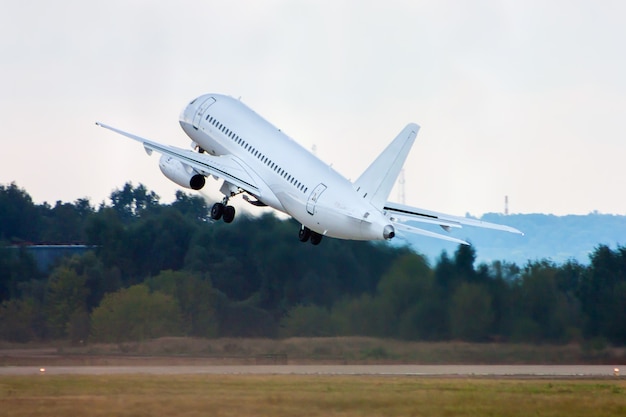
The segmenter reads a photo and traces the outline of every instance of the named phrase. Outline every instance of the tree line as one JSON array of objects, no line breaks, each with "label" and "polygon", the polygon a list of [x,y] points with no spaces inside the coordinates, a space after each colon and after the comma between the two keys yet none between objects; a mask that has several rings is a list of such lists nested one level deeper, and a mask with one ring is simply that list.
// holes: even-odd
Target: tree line
[{"label": "tree line", "polygon": [[[626,248],[613,249],[599,243],[586,266],[572,260],[558,265],[548,260],[533,260],[521,266],[505,261],[477,264],[475,247],[459,246],[451,255],[444,251],[432,265],[412,249],[385,244],[326,239],[321,246],[303,245],[297,241],[298,224],[291,220],[281,220],[270,214],[254,217],[239,215],[232,225],[210,222],[205,199],[178,191],[172,203],[162,204],[158,195],[142,186],[129,183],[111,193],[110,202],[94,207],[87,198],[70,203],[34,204],[29,194],[14,183],[0,187],[0,339],[19,342],[69,339],[75,342],[118,342],[172,335],[204,337],[270,337],[358,335],[415,340],[449,340],[548,343],[591,342],[626,344]],[[26,248],[28,243],[82,243],[94,248],[84,255],[61,259],[50,271],[41,272]]]}]

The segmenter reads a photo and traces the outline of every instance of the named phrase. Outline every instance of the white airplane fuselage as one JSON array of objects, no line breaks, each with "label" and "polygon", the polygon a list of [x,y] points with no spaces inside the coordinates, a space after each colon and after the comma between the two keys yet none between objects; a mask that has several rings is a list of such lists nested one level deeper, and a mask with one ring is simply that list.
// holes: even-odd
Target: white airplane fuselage
[{"label": "white airplane fuselage", "polygon": [[419,126],[410,122],[353,183],[348,180],[237,99],[219,94],[205,94],[195,99],[183,109],[179,121],[183,130],[192,140],[192,150],[167,145],[97,122],[102,127],[141,143],[149,155],[155,152],[162,154],[158,165],[165,176],[180,186],[195,190],[203,187],[208,176],[223,180],[220,190],[224,195],[222,202],[216,202],[211,209],[211,219],[231,223],[235,216],[235,208],[227,204],[229,199],[244,192],[256,199],[243,198],[254,205],[271,207],[289,215],[301,223],[298,240],[318,245],[323,236],[354,240],[388,240],[396,236],[396,229],[403,232],[423,235],[462,244],[469,244],[458,238],[419,228],[406,222],[440,225],[446,232],[466,225],[523,234],[515,228],[404,205],[387,201],[389,195],[419,131]]},{"label": "white airplane fuselage", "polygon": [[325,236],[355,240],[382,240],[392,238],[395,232],[391,222],[367,200],[361,197],[348,180],[240,101],[230,97],[216,94],[207,94],[197,98],[183,110],[180,116],[180,125],[187,135],[203,150],[215,156],[231,155],[241,160],[242,166],[254,180],[260,191],[254,196],[267,205],[289,215],[311,230]]}]

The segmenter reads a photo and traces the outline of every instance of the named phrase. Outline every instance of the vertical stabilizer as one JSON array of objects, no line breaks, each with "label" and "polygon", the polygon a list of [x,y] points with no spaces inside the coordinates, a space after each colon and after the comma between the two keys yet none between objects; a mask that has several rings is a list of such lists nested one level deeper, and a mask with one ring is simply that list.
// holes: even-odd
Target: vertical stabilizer
[{"label": "vertical stabilizer", "polygon": [[369,200],[373,206],[381,211],[393,187],[414,142],[419,129],[418,124],[409,123],[354,183],[354,187],[362,198]]}]

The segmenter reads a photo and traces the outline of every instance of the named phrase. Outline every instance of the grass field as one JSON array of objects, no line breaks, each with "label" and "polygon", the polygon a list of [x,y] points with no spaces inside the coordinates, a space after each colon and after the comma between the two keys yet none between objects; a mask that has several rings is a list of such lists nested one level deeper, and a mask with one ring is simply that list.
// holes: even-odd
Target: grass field
[{"label": "grass field", "polygon": [[165,376],[141,375],[71,376],[36,375],[0,377],[0,416],[148,416],[405,416],[626,416],[626,380],[534,380],[356,376],[217,376],[213,375]]}]

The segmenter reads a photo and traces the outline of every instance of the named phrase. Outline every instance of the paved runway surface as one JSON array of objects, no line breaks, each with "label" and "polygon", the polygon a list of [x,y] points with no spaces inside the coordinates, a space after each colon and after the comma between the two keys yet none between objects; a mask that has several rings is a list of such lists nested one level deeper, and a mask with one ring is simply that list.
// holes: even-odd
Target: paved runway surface
[{"label": "paved runway surface", "polygon": [[525,377],[601,377],[614,376],[615,369],[626,371],[626,365],[437,365],[247,365],[233,366],[220,365],[216,366],[53,366],[42,368],[30,366],[8,366],[0,367],[0,375],[27,375],[44,374],[49,375],[71,374],[94,375],[119,374],[146,374],[163,375],[186,374],[235,375],[337,375],[442,376]]}]

